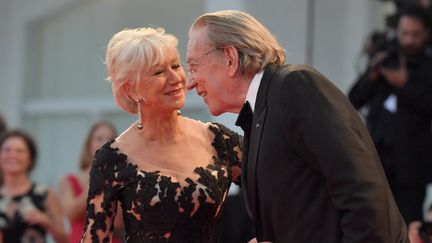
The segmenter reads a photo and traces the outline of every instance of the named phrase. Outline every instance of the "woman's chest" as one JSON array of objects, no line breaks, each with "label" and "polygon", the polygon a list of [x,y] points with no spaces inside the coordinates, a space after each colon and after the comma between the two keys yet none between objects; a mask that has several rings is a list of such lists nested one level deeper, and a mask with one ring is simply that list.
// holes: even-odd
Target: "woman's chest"
[{"label": "woman's chest", "polygon": [[202,214],[208,214],[208,216],[216,216],[219,212],[221,206],[226,197],[231,180],[225,165],[209,164],[206,166],[197,167],[188,174],[176,175],[171,172],[149,171],[137,170],[135,178],[125,185],[119,192],[119,201],[121,201],[124,212],[128,213],[135,218],[145,217],[154,213],[160,213],[168,215],[179,215],[183,214],[192,217],[197,213]]}]

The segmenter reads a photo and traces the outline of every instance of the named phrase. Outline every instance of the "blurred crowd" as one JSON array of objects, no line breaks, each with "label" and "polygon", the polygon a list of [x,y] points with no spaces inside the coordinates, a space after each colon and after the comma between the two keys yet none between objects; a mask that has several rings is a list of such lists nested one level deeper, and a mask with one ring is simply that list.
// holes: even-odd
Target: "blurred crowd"
[{"label": "blurred crowd", "polygon": [[[432,109],[432,48],[430,35],[431,31],[431,17],[432,9],[430,0],[408,1],[393,1],[398,11],[387,17],[387,28],[383,31],[375,31],[368,38],[362,50],[368,61],[365,70],[361,73],[348,94],[353,106],[361,112],[374,142],[384,168],[389,183],[402,215],[409,226],[411,242],[431,242],[432,230],[427,221],[432,218],[423,216],[423,205],[425,198],[427,185],[432,181],[432,136],[431,131]],[[429,212],[431,207],[427,205]]]}]

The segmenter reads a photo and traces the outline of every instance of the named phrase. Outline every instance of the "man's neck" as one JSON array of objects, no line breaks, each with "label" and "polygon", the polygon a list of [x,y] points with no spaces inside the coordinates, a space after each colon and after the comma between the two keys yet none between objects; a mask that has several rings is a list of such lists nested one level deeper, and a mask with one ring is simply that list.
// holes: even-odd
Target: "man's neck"
[{"label": "man's neck", "polygon": [[262,70],[254,75],[249,83],[249,85],[245,101],[249,102],[250,105],[253,112],[255,109],[255,105],[257,97],[258,91],[263,75],[264,72]]}]

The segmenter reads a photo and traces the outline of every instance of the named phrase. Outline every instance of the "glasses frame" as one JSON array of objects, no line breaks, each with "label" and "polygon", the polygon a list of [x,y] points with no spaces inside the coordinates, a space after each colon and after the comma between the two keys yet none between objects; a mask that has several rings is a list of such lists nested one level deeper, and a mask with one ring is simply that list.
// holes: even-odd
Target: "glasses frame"
[{"label": "glasses frame", "polygon": [[190,76],[196,73],[196,71],[194,70],[192,70],[191,65],[196,66],[194,67],[199,66],[199,62],[198,61],[204,57],[212,53],[217,50],[219,50],[222,48],[216,47],[206,52],[200,56],[196,58],[193,59],[187,63],[187,75]]}]

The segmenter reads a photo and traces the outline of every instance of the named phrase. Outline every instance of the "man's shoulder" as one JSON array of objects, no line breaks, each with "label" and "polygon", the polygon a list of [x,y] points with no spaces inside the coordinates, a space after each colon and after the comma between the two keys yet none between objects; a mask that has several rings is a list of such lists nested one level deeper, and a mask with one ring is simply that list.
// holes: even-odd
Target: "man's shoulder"
[{"label": "man's shoulder", "polygon": [[280,66],[274,65],[272,66],[276,66],[277,69],[285,71],[294,72],[312,71],[316,71],[314,68],[307,64],[285,64]]},{"label": "man's shoulder", "polygon": [[272,67],[275,71],[272,78],[276,83],[280,83],[280,85],[284,86],[289,85],[289,86],[293,85],[297,86],[298,85],[310,85],[318,80],[326,79],[324,76],[312,67],[306,64],[285,64],[287,65]]},{"label": "man's shoulder", "polygon": [[292,72],[315,71],[310,65],[306,64],[286,64],[283,68]]},{"label": "man's shoulder", "polygon": [[300,76],[304,76],[302,77],[309,76],[313,75],[311,76],[321,75],[319,72],[309,65],[305,64],[285,64],[287,65],[279,66],[270,66],[268,70],[275,70],[274,75],[276,75],[277,79],[285,79],[289,77]]},{"label": "man's shoulder", "polygon": [[307,99],[311,96],[320,93],[329,93],[338,97],[345,96],[334,84],[318,71],[309,65],[303,64],[299,65],[287,64],[289,65],[280,66],[273,76],[270,87],[272,95],[277,94],[284,94],[280,97],[284,100],[295,97],[296,100]]}]

